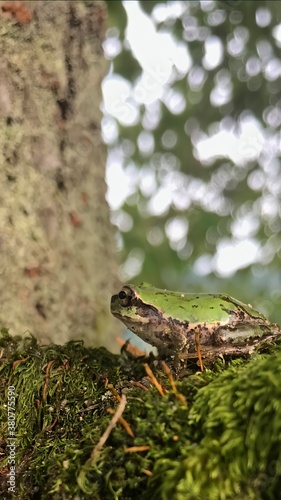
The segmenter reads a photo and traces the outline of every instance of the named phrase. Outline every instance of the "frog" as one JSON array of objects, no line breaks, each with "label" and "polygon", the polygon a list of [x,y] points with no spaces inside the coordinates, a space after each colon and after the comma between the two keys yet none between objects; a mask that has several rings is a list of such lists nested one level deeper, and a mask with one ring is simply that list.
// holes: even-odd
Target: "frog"
[{"label": "frog", "polygon": [[271,322],[261,313],[257,311],[252,307],[224,293],[185,293],[157,288],[149,283],[142,283],[138,285],[127,284],[116,294],[111,297],[111,313],[120,320],[132,331],[143,340],[151,345],[156,347],[161,358],[177,356],[181,359],[188,359],[197,358],[202,371],[203,367],[202,358],[207,358],[212,361],[219,356],[240,356],[252,354],[258,346],[274,342],[281,334],[280,325]]}]

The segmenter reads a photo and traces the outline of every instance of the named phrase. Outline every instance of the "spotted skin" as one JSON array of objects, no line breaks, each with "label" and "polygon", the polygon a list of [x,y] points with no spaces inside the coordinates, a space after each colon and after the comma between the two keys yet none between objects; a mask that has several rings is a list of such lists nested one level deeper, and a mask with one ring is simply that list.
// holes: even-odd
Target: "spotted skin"
[{"label": "spotted skin", "polygon": [[201,356],[213,359],[220,355],[235,355],[250,354],[262,342],[271,342],[281,335],[280,327],[269,322],[266,317],[251,307],[225,294],[186,294],[158,289],[148,284],[144,283],[138,286],[132,285],[125,285],[117,295],[113,295],[111,301],[111,310],[114,316],[121,320],[126,326],[146,342],[158,348],[159,354],[164,357],[176,354],[183,358],[198,358],[198,345],[200,345]]}]

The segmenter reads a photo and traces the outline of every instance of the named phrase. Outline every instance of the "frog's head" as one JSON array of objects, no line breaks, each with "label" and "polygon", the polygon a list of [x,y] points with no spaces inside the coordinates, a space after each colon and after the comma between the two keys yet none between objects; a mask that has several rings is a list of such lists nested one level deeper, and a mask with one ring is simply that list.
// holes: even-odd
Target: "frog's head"
[{"label": "frog's head", "polygon": [[153,322],[158,316],[158,310],[150,304],[144,302],[141,293],[141,286],[138,287],[130,284],[122,287],[118,294],[112,296],[111,301],[111,311],[113,315],[125,323],[125,325],[133,331],[139,331],[141,326]]},{"label": "frog's head", "polygon": [[126,285],[121,289],[117,295],[113,295],[111,299],[111,311],[113,315],[124,323],[128,328],[139,336],[145,341],[158,348],[158,350],[168,353],[172,353],[180,351],[186,342],[186,336],[184,332],[185,325],[170,315],[167,317],[165,305],[168,297],[171,301],[171,295],[165,291],[155,288],[151,285],[143,282],[140,286]]}]

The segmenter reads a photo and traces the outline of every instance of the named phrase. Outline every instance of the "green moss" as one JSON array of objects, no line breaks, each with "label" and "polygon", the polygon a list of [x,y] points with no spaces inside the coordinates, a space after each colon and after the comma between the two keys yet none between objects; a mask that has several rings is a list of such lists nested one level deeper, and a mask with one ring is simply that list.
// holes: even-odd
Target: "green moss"
[{"label": "green moss", "polygon": [[[161,482],[162,499],[172,497],[176,500],[201,499],[219,500],[241,498],[246,499],[277,498],[281,485],[281,389],[280,385],[281,365],[281,350],[276,348],[276,352],[263,357],[255,355],[248,363],[235,363],[206,386],[201,388],[198,392],[189,413],[188,425],[193,435],[192,443],[183,449],[180,457],[175,461],[170,461],[165,465],[166,475],[165,480]],[[163,467],[158,463],[155,468],[163,476]]]},{"label": "green moss", "polygon": [[[8,473],[8,450],[7,399],[9,386],[15,386],[16,402],[16,493],[12,498],[29,499],[37,492],[42,499],[130,499],[136,497],[143,500],[154,499],[173,499],[178,500],[199,499],[220,500],[236,498],[250,499],[277,498],[281,487],[281,350],[279,345],[271,346],[270,352],[253,355],[251,359],[238,360],[228,364],[220,361],[202,374],[192,373],[176,381],[178,391],[186,397],[189,407],[184,406],[171,390],[167,379],[160,366],[154,363],[152,367],[157,378],[169,391],[162,397],[152,384],[147,391],[132,384],[132,380],[142,381],[145,374],[142,363],[128,358],[126,354],[115,356],[102,349],[88,349],[80,342],[71,342],[63,346],[55,345],[39,346],[33,336],[11,337],[3,330],[0,345],[2,356],[0,362],[1,384],[0,433],[2,437],[2,470]],[[91,454],[113,416],[106,411],[110,407],[116,409],[119,403],[107,385],[112,384],[119,394],[126,393],[127,401],[123,417],[129,424],[135,437],[131,437],[120,423],[113,429],[95,461],[90,460]],[[3,498],[7,498],[7,476],[1,475],[0,491]],[[128,453],[126,449],[135,446],[150,446],[148,451]]]}]

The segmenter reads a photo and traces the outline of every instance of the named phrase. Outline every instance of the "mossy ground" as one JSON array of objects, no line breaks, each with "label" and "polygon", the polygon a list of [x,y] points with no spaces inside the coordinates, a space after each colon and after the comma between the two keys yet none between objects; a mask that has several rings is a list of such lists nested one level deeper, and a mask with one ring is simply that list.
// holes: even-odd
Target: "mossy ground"
[{"label": "mossy ground", "polygon": [[[177,391],[186,398],[187,406],[178,398],[160,364],[151,362],[151,367],[158,381],[168,390],[164,397],[147,381],[143,363],[129,357],[126,353],[116,356],[103,349],[89,349],[79,342],[71,342],[63,346],[56,345],[40,346],[32,336],[12,338],[3,330],[0,343],[1,403],[0,429],[1,437],[1,472],[0,493],[2,499],[111,499],[174,500],[277,499],[281,490],[281,347],[277,343],[261,354],[254,353],[251,358],[235,360],[229,363],[219,360],[202,374],[194,364],[176,383]],[[9,466],[8,389],[13,385],[16,398],[15,411],[16,441],[16,487],[12,497],[8,491]],[[127,403],[122,416],[133,431],[133,438],[119,421],[94,460],[92,453],[112,418],[107,408],[117,409],[119,403],[110,383],[119,394],[126,393]],[[147,445],[146,451],[134,451],[129,448]],[[132,381],[144,384],[138,386]]]}]

